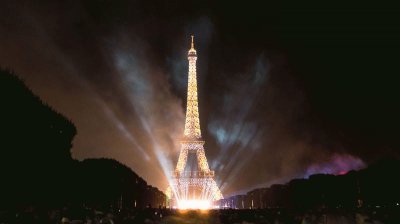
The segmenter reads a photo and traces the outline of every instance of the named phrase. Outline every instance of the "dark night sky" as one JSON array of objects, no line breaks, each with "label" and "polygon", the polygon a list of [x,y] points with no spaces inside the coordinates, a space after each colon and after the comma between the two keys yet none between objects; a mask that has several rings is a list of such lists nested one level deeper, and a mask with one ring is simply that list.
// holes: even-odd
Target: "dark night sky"
[{"label": "dark night sky", "polygon": [[206,142],[206,154],[224,194],[228,194],[308,175],[317,172],[337,173],[344,170],[361,168],[381,158],[399,156],[399,113],[400,9],[389,5],[343,4],[338,2],[322,5],[322,1],[289,4],[265,1],[261,4],[248,2],[240,4],[229,1],[139,1],[90,0],[80,1],[2,1],[0,9],[0,66],[12,69],[25,81],[27,85],[47,103],[70,119],[76,125],[78,133],[73,142],[72,154],[75,159],[106,157],[114,158],[130,167],[150,183],[164,190],[167,184],[163,171],[172,170],[178,157],[179,147],[178,141],[183,131],[187,70],[187,54],[191,33],[195,35],[198,60],[199,101],[202,132]]}]

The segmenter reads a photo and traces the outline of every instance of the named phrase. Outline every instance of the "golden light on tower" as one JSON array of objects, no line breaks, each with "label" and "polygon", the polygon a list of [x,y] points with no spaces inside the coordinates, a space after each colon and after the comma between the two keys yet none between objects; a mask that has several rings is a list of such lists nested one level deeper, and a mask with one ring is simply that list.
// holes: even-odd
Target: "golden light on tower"
[{"label": "golden light on tower", "polygon": [[[197,53],[194,47],[194,37],[192,34],[191,39],[191,47],[188,52],[188,59],[189,65],[188,78],[187,101],[185,124],[183,139],[181,142],[181,149],[176,167],[174,172],[172,172],[170,186],[166,192],[168,197],[176,200],[177,207],[181,209],[207,209],[211,207],[213,201],[223,199],[221,192],[214,179],[214,171],[210,170],[205,154],[204,147],[205,140],[202,140],[199,118],[198,101],[196,67]],[[199,170],[185,170],[187,163],[188,156],[192,155],[196,155]]]}]

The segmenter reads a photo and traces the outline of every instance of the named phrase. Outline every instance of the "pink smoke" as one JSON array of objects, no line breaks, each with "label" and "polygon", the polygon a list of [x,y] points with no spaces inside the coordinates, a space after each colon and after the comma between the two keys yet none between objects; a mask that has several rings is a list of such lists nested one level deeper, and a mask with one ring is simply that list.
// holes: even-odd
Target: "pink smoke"
[{"label": "pink smoke", "polygon": [[313,174],[321,173],[326,174],[343,175],[347,173],[348,171],[353,170],[358,170],[363,168],[366,166],[364,162],[359,158],[348,154],[333,154],[329,160],[325,162],[314,164],[308,167],[306,173],[306,177],[307,177]]}]

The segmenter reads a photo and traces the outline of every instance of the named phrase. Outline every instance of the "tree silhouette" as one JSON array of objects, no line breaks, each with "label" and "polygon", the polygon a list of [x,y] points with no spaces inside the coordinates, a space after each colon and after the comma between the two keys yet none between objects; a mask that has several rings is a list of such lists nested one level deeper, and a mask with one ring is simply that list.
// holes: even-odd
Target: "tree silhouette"
[{"label": "tree silhouette", "polygon": [[245,195],[239,195],[231,197],[221,201],[221,204],[231,203],[233,207],[240,208],[277,208],[306,209],[335,208],[353,209],[362,205],[364,207],[395,207],[400,201],[400,182],[396,179],[400,170],[400,161],[393,159],[385,159],[362,170],[358,171],[351,171],[344,175],[315,174],[306,179],[295,179],[283,185],[272,185],[271,187],[252,190]]},{"label": "tree silhouette", "polygon": [[149,204],[158,205],[164,202],[164,194],[156,188],[147,185],[145,181],[127,167],[111,159],[91,159],[80,162],[71,158],[70,150],[72,141],[77,132],[76,128],[72,122],[44,103],[28,89],[20,79],[11,72],[0,69],[0,95],[1,99],[0,120],[1,137],[0,150],[0,174],[1,178],[0,207],[6,208],[30,205],[51,206],[60,206],[68,204],[90,204],[107,208],[116,207],[144,207]]}]

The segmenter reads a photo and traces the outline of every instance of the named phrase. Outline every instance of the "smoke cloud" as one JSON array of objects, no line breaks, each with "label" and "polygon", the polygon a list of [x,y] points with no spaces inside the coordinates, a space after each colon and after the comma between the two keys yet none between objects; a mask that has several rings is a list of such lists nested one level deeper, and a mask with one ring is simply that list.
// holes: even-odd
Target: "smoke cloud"
[{"label": "smoke cloud", "polygon": [[[183,134],[187,83],[187,54],[191,34],[195,35],[195,43],[198,54],[198,79],[200,120],[207,159],[224,194],[228,195],[318,173],[339,174],[368,165],[378,154],[393,155],[398,144],[396,132],[399,122],[392,92],[385,89],[362,98],[371,88],[358,82],[362,80],[368,84],[367,78],[354,75],[369,73],[365,66],[366,55],[356,66],[344,60],[353,61],[361,56],[358,48],[348,57],[344,48],[337,51],[320,43],[298,42],[307,35],[295,33],[306,29],[286,30],[294,27],[290,15],[282,9],[260,7],[245,15],[243,7],[232,4],[233,10],[224,10],[227,4],[218,3],[208,8],[187,3],[177,4],[143,1],[86,1],[80,2],[64,1],[36,3],[7,1],[0,8],[0,66],[11,69],[23,79],[32,91],[74,123],[78,132],[73,142],[72,155],[78,159],[108,157],[124,163],[152,184],[164,190],[168,183],[165,173],[174,169],[180,148],[179,140]],[[375,71],[370,87],[376,87],[377,74],[398,74],[392,71],[384,72]],[[296,22],[311,22],[295,17]],[[386,68],[386,60],[379,68]],[[273,17],[280,13],[285,17]]]}]

